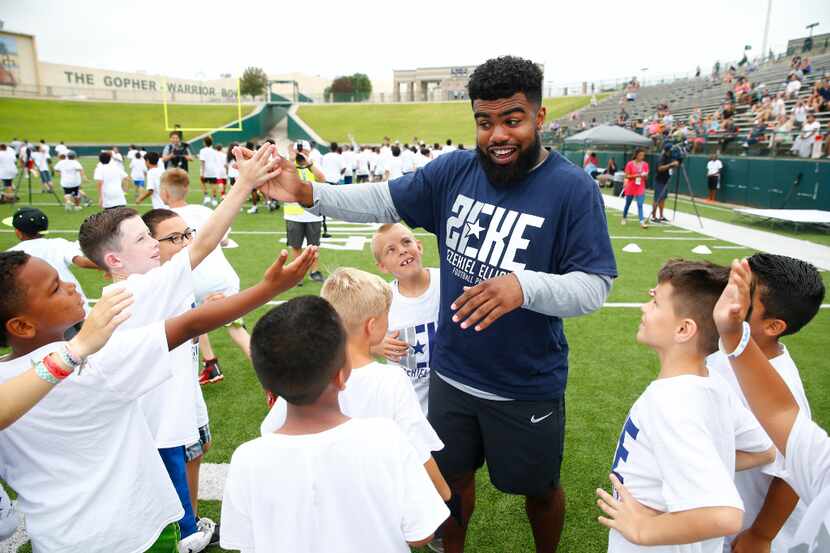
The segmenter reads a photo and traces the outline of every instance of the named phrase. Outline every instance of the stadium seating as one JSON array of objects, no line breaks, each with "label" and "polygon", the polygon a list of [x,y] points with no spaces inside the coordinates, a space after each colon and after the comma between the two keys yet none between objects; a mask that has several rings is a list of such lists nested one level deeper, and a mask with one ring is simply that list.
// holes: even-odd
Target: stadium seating
[{"label": "stadium seating", "polygon": [[[625,93],[621,91],[610,96],[598,105],[580,111],[577,118],[565,117],[558,120],[566,135],[579,131],[583,121],[586,125],[599,124],[615,124],[622,107],[627,113],[630,121],[653,118],[659,104],[666,104],[677,122],[686,122],[694,110],[700,108],[703,117],[716,114],[720,108],[728,90],[735,85],[723,84],[720,79],[714,80],[703,76],[699,78],[682,79],[668,83],[640,87],[636,101],[624,101]],[[784,90],[790,69],[789,57],[762,65],[746,76],[754,88],[761,83],[772,95]],[[797,99],[786,99],[788,115],[798,99],[807,100],[817,80],[830,73],[830,52],[811,56],[813,72],[805,77]],[[740,143],[752,126],[753,116],[749,105],[736,104],[734,120],[737,132],[728,146],[737,154],[741,149]],[[707,136],[707,150],[724,147],[724,135]],[[816,114],[824,135],[830,127],[830,112]],[[780,144],[776,153],[781,154],[787,151],[791,143]]]}]

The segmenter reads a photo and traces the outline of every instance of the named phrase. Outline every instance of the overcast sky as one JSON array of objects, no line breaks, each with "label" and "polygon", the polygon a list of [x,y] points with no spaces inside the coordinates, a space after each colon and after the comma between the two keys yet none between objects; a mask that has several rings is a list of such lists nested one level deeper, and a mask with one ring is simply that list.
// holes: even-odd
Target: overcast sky
[{"label": "overcast sky", "polygon": [[[379,83],[391,83],[393,69],[474,64],[503,53],[523,56],[545,64],[546,81],[564,83],[639,75],[648,67],[648,75],[693,71],[699,63],[707,72],[715,59],[739,58],[745,44],[760,52],[768,0],[702,0],[686,3],[663,0],[535,1],[514,2],[431,0],[387,1],[366,0],[324,1],[159,1],[83,0],[79,2],[43,0],[0,0],[0,15],[6,30],[35,34],[41,61],[128,71],[140,70],[187,78],[216,78],[222,73],[239,74],[245,66],[258,66],[273,74],[297,71],[326,77],[363,72]],[[781,50],[789,39],[806,35],[805,24],[820,22],[814,33],[830,32],[830,0],[773,0],[769,45]]]}]

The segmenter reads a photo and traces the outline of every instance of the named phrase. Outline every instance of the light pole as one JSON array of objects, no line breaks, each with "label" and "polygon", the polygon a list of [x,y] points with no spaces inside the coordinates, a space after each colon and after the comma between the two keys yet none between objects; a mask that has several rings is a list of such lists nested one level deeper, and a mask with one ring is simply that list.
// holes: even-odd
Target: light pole
[{"label": "light pole", "polygon": [[770,24],[771,16],[772,0],[768,0],[766,19],[764,31],[763,44],[761,49],[761,53],[762,59],[766,55],[767,51],[768,40]]}]

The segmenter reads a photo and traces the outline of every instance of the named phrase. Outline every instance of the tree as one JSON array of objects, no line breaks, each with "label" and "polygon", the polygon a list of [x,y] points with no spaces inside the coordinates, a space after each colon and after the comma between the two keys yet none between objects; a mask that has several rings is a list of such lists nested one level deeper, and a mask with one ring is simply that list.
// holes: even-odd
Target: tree
[{"label": "tree", "polygon": [[247,67],[244,71],[240,80],[240,92],[243,96],[248,94],[252,97],[265,94],[268,81],[267,75],[262,68],[254,67]]},{"label": "tree", "polygon": [[324,94],[326,101],[347,102],[354,102],[365,101],[370,97],[372,89],[371,82],[366,74],[356,73],[350,76],[341,76],[336,78],[329,87],[325,89]]}]

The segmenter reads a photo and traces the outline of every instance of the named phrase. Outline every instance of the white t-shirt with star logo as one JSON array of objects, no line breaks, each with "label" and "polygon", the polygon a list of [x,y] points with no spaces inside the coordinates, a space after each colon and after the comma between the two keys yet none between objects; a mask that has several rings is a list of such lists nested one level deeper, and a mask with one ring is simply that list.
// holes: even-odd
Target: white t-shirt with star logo
[{"label": "white t-shirt with star logo", "polygon": [[389,333],[399,331],[398,339],[407,342],[410,346],[406,356],[400,360],[399,364],[411,381],[424,414],[428,413],[428,396],[430,369],[430,355],[437,324],[440,305],[440,270],[436,268],[429,268],[430,282],[426,291],[418,297],[408,297],[401,294],[396,280],[391,283],[393,298],[389,313]]}]

